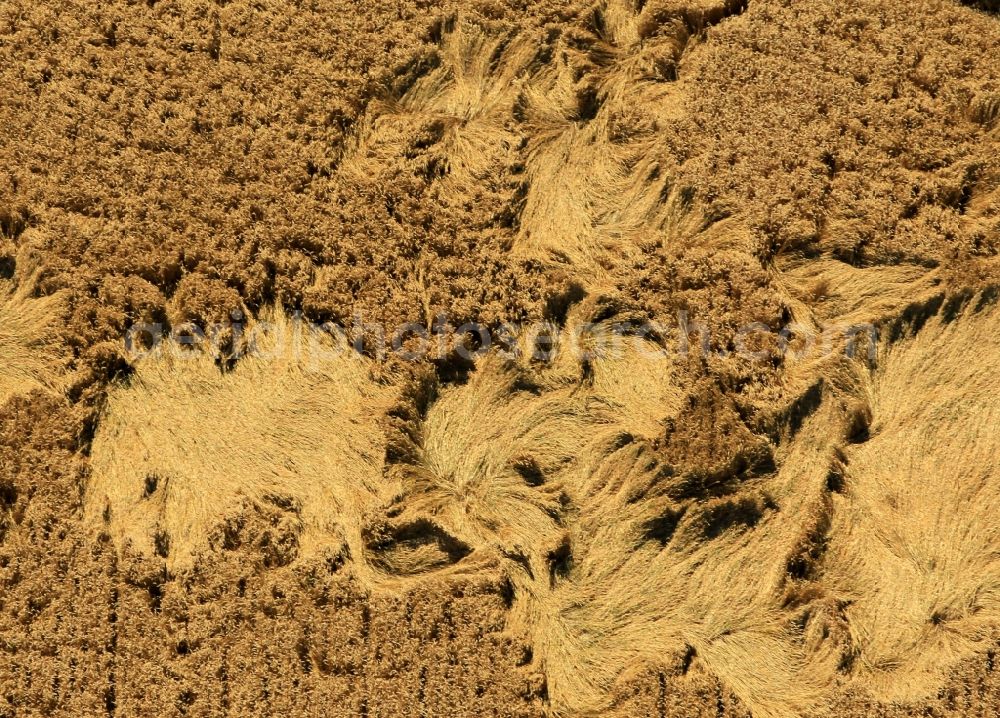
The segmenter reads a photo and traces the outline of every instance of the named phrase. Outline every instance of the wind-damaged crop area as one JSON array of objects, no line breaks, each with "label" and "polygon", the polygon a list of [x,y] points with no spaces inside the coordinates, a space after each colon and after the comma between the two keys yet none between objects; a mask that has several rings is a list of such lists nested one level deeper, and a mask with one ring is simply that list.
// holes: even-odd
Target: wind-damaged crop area
[{"label": "wind-damaged crop area", "polygon": [[36,390],[57,391],[62,370],[59,363],[66,363],[61,358],[56,339],[64,306],[59,295],[35,296],[34,288],[37,278],[31,271],[31,257],[27,252],[18,257],[9,251],[0,256],[0,401],[5,401],[15,395],[29,393]]},{"label": "wind-damaged crop area", "polygon": [[[552,344],[552,356],[541,366],[491,357],[478,364],[466,383],[444,389],[426,412],[411,459],[393,468],[402,475],[403,492],[395,508],[398,522],[431,521],[471,548],[496,553],[512,585],[511,628],[527,635],[533,648],[533,662],[545,670],[551,710],[560,715],[606,708],[611,686],[628,667],[645,662],[692,660],[695,656],[760,715],[776,715],[813,705],[823,678],[812,670],[790,629],[790,616],[780,601],[784,556],[796,549],[801,518],[780,521],[779,509],[795,515],[813,492],[801,485],[797,497],[788,477],[773,474],[726,488],[670,466],[657,450],[664,423],[683,411],[683,397],[675,387],[676,374],[648,341],[614,352],[610,322],[591,324],[586,334],[577,327],[595,308],[584,305],[574,310]],[[593,355],[585,369],[567,343],[575,337],[588,345]],[[815,486],[826,479],[823,467],[815,467],[812,479],[799,473],[794,480]],[[767,655],[773,669],[764,674],[749,667]],[[749,564],[760,568],[751,578],[740,573]]]},{"label": "wind-damaged crop area", "polygon": [[360,555],[361,515],[380,492],[380,466],[385,449],[378,422],[392,402],[391,389],[371,376],[371,367],[351,349],[328,335],[308,334],[279,311],[267,331],[252,331],[244,340],[253,343],[257,352],[223,374],[209,353],[195,350],[153,354],[137,363],[135,373],[111,393],[92,443],[92,478],[87,488],[86,512],[95,525],[107,524],[115,536],[137,548],[162,555],[171,570],[191,566],[197,551],[221,528],[220,543],[228,541],[223,520],[238,512],[239,501],[270,502],[289,509],[289,546],[275,546],[277,556],[289,560],[320,540],[328,552]]},{"label": "wind-damaged crop area", "polygon": [[872,422],[867,440],[846,450],[843,482],[837,497],[824,578],[850,601],[846,614],[854,641],[853,670],[883,696],[910,698],[933,692],[945,671],[977,647],[988,645],[996,627],[996,524],[989,515],[998,490],[996,425],[998,408],[993,353],[979,354],[983,347],[996,346],[997,316],[994,291],[961,298],[940,309],[887,348],[865,389],[871,401]]},{"label": "wind-damaged crop area", "polygon": [[0,2],[0,647],[0,715],[465,716],[989,716],[1000,708],[998,562],[1000,312],[1000,25],[993,2],[709,0],[203,2],[191,0],[53,6]]}]

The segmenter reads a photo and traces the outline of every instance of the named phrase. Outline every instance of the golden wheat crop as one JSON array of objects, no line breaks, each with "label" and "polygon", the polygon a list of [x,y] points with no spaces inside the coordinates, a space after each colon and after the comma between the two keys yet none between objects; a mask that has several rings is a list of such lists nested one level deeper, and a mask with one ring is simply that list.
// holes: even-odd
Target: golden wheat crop
[{"label": "golden wheat crop", "polygon": [[[552,715],[601,714],[619,682],[639,665],[669,665],[713,674],[759,718],[812,715],[836,687],[853,682],[890,700],[931,694],[948,669],[994,636],[998,625],[998,531],[989,511],[998,498],[997,338],[1000,316],[988,294],[946,304],[939,270],[913,265],[857,267],[831,257],[780,256],[767,269],[794,327],[767,413],[779,429],[746,439],[765,444],[774,464],[715,484],[662,458],[664,427],[686,410],[683,371],[655,337],[625,336],[600,309],[623,272],[638,266],[649,248],[728,253],[754,261],[751,231],[740,217],[710,222],[662,165],[657,143],[684,100],[683,62],[702,29],[741,4],[606,1],[593,8],[593,40],[585,52],[565,38],[542,52],[544,33],[497,32],[461,16],[443,24],[439,64],[398,97],[372,104],[338,170],[342,179],[362,179],[428,132],[435,198],[461,204],[501,164],[522,178],[512,252],[563,269],[586,289],[566,315],[517,335],[514,351],[487,350],[457,380],[429,379],[423,408],[384,420],[407,397],[402,382],[376,377],[377,361],[357,354],[342,339],[307,330],[277,307],[261,316],[252,351],[227,370],[202,349],[154,353],[111,388],[94,440],[85,511],[93,526],[111,531],[121,545],[162,556],[173,572],[189,569],[243,505],[275,500],[290,512],[301,556],[330,550],[346,557],[366,591],[397,590],[432,575],[500,569],[514,588],[508,628],[531,642],[534,663],[544,672]],[[21,334],[0,334],[0,358],[14,368],[0,379],[0,395],[42,373],[26,356],[24,338],[50,304],[11,295],[0,308]],[[433,310],[419,265],[410,278],[430,325]],[[982,101],[975,117],[992,125],[995,106]],[[973,198],[973,214],[988,216],[987,201]],[[856,341],[877,341],[878,352],[870,357]]]}]

